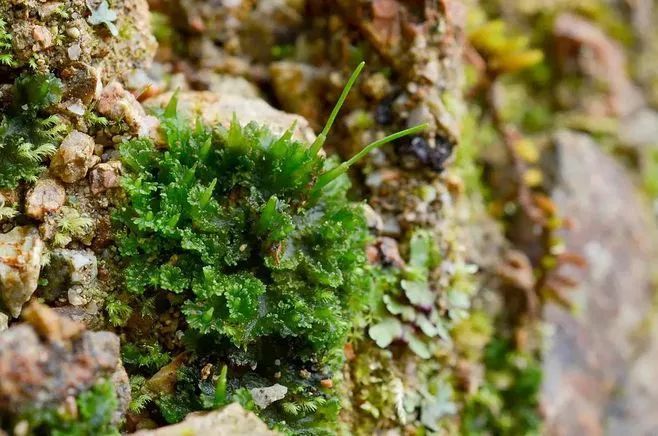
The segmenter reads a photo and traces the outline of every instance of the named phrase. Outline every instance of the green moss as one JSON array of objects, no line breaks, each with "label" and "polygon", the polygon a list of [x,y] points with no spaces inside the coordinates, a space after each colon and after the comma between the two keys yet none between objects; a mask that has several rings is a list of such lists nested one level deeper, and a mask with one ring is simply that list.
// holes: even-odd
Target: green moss
[{"label": "green moss", "polygon": [[35,181],[42,170],[42,161],[56,151],[55,145],[61,138],[67,129],[58,116],[46,116],[43,110],[59,102],[62,94],[62,83],[52,75],[24,74],[16,79],[12,89],[12,104],[5,112],[0,120],[0,152],[3,156],[0,160],[0,188],[14,188],[22,181]]},{"label": "green moss", "polygon": [[15,65],[15,61],[13,57],[12,48],[12,36],[7,29],[7,24],[4,19],[0,19],[0,65],[3,65],[11,67]]},{"label": "green moss", "polygon": [[485,379],[483,384],[475,394],[470,397],[463,412],[463,433],[467,435],[491,434],[504,435],[540,435],[542,420],[539,413],[539,393],[541,385],[542,373],[537,356],[517,351],[510,341],[500,338],[494,338],[486,348],[484,357],[485,369]]},{"label": "green moss", "polygon": [[255,388],[280,383],[289,388],[285,410],[277,403],[260,412],[271,425],[292,429],[335,426],[338,404],[332,393],[319,390],[320,380],[330,378],[342,362],[342,350],[354,319],[366,309],[373,289],[371,273],[365,257],[365,247],[369,237],[361,205],[346,198],[350,183],[345,173],[350,166],[373,148],[420,129],[410,129],[371,144],[349,161],[341,164],[318,153],[359,69],[350,81],[324,131],[311,146],[293,139],[294,126],[282,136],[275,136],[265,127],[252,123],[242,126],[235,119],[228,127],[195,125],[177,117],[175,98],[161,116],[166,150],[158,150],[150,140],[138,139],[121,144],[120,152],[127,175],[122,183],[128,200],[115,214],[119,252],[123,260],[126,294],[138,301],[166,297],[173,310],[183,314],[187,326],[183,345],[190,353],[186,366],[180,370],[175,396],[156,398],[164,421],[177,422],[189,411],[209,407],[203,398],[214,395],[215,384],[198,376],[200,368],[210,361],[216,368],[229,364],[229,394],[243,387]]},{"label": "green moss", "polygon": [[118,406],[118,402],[114,387],[110,381],[101,381],[88,391],[81,393],[75,400],[77,411],[73,413],[62,407],[58,407],[42,409],[36,409],[24,414],[16,422],[24,420],[29,424],[30,434],[47,434],[55,436],[89,436],[94,435],[107,436],[120,434],[116,426],[111,422]]}]

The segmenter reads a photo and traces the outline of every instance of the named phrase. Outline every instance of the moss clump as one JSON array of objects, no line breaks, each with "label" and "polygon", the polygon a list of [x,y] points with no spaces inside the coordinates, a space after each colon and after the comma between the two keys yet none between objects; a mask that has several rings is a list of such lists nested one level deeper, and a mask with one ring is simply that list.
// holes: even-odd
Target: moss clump
[{"label": "moss clump", "polygon": [[30,411],[22,416],[18,421],[28,421],[30,434],[47,434],[55,436],[83,436],[92,435],[107,436],[120,434],[116,425],[112,421],[118,406],[118,402],[114,387],[110,381],[103,380],[88,391],[82,393],[75,399],[75,407],[57,407]]},{"label": "moss clump", "polygon": [[0,161],[0,188],[15,188],[20,181],[35,181],[42,169],[42,161],[54,153],[56,149],[56,144],[61,138],[66,129],[60,118],[53,115],[49,116],[44,113],[45,109],[59,102],[62,95],[62,84],[60,80],[50,75],[41,75],[23,74],[16,79],[12,89],[12,103],[3,115],[0,121],[0,153],[2,157]]},{"label": "moss clump", "polygon": [[485,381],[477,392],[469,398],[462,415],[463,424],[462,430],[465,435],[475,435],[484,433],[502,435],[540,435],[542,421],[539,411],[539,394],[542,377],[541,366],[536,356],[518,351],[510,341],[497,337],[490,342],[485,350],[484,358],[485,370]]},{"label": "moss clump", "polygon": [[[304,421],[304,427],[312,426],[310,415],[321,416],[332,395],[319,392],[320,379],[329,379],[342,361],[342,352],[353,318],[367,306],[372,286],[364,249],[369,236],[360,204],[348,201],[349,180],[345,174],[349,166],[373,148],[419,129],[410,129],[371,144],[349,161],[340,165],[318,153],[340,106],[339,102],[326,128],[311,147],[292,138],[294,127],[278,138],[265,127],[252,123],[242,126],[235,120],[227,127],[194,126],[177,116],[175,98],[162,115],[162,131],[168,147],[160,152],[150,140],[138,139],[121,145],[122,160],[128,174],[123,184],[128,201],[116,214],[118,248],[125,265],[125,291],[139,302],[166,298],[169,306],[185,316],[186,329],[183,348],[191,352],[184,368],[178,370],[179,377],[173,402],[162,396],[157,402],[166,421],[174,421],[205,404],[200,399],[208,379],[200,380],[198,368],[210,362],[216,366],[229,364],[230,393],[242,387],[257,388],[279,382],[288,388],[285,409],[276,403],[266,410],[271,424]],[[356,78],[357,71],[340,99],[341,104]],[[334,420],[338,407],[334,400],[331,413]]]}]

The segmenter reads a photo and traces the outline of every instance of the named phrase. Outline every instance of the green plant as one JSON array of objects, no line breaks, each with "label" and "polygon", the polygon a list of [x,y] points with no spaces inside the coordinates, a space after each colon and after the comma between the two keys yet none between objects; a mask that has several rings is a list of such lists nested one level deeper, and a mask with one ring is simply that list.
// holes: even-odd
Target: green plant
[{"label": "green plant", "polygon": [[476,393],[469,397],[462,415],[462,433],[468,435],[486,434],[507,435],[541,435],[541,417],[539,413],[539,391],[541,386],[542,374],[541,366],[536,356],[517,350],[511,342],[497,336],[487,346],[484,357],[485,373],[484,383]]},{"label": "green plant", "polygon": [[0,152],[3,156],[0,160],[0,188],[15,188],[20,181],[32,181],[36,180],[42,168],[41,164],[43,160],[53,154],[56,149],[56,143],[61,139],[67,128],[60,118],[54,115],[44,116],[43,110],[59,102],[62,94],[62,85],[58,78],[51,75],[25,74],[20,76],[15,80],[12,90],[12,101],[10,106],[5,112],[0,120]]},{"label": "green plant", "polygon": [[424,230],[416,230],[411,236],[409,243],[409,259],[407,265],[401,268],[392,267],[381,269],[378,282],[382,290],[382,299],[377,315],[377,322],[369,326],[369,336],[382,348],[386,348],[396,340],[405,342],[412,351],[423,359],[428,359],[439,349],[449,344],[451,340],[449,331],[453,324],[464,317],[470,304],[470,298],[475,292],[472,276],[474,272],[471,266],[455,260],[452,266],[450,286],[445,290],[438,289],[438,282],[431,279],[431,272],[440,264],[441,256],[432,234]]},{"label": "green plant", "polygon": [[81,214],[77,209],[67,206],[63,206],[59,212],[55,219],[56,225],[56,231],[53,237],[53,245],[57,247],[64,247],[75,239],[83,239],[88,236],[93,227],[94,222],[92,218],[85,214]]},{"label": "green plant", "polygon": [[15,65],[15,61],[11,52],[12,48],[12,35],[8,32],[7,28],[7,24],[4,19],[0,19],[0,65],[5,65],[11,67]]},{"label": "green plant", "polygon": [[114,387],[110,381],[102,380],[89,390],[78,395],[75,401],[77,410],[72,411],[59,407],[32,410],[21,416],[19,420],[25,420],[29,424],[30,434],[49,434],[55,436],[87,436],[91,435],[112,436],[120,434],[116,426],[112,421],[118,406],[118,402]]},{"label": "green plant", "polygon": [[[290,362],[290,372],[297,372],[305,362],[312,362],[317,373],[335,370],[353,318],[366,309],[373,287],[364,252],[368,234],[361,206],[346,199],[350,184],[345,172],[371,150],[397,138],[420,131],[424,126],[408,129],[370,144],[349,161],[339,164],[319,153],[341,106],[363,65],[359,66],[350,79],[324,130],[310,146],[293,138],[294,125],[281,136],[274,136],[267,127],[251,123],[241,126],[235,118],[229,127],[194,125],[176,115],[176,97],[160,115],[167,148],[161,152],[149,139],[138,139],[122,143],[120,150],[127,176],[122,180],[128,201],[115,214],[119,252],[124,261],[125,290],[137,299],[168,295],[187,320],[186,347],[199,355],[231,360],[233,364],[267,369],[279,358]],[[179,382],[181,391],[172,399],[162,397],[157,400],[168,423],[202,406],[194,387],[194,377],[188,373]],[[319,402],[301,402],[304,416],[321,408]],[[259,374],[262,387],[272,379]],[[298,394],[311,395],[306,386]]]}]

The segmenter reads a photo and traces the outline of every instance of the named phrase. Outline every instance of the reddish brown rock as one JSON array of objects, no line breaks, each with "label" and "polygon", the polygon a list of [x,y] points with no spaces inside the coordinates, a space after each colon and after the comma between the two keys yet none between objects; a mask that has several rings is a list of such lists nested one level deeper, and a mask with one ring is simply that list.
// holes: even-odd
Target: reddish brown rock
[{"label": "reddish brown rock", "polygon": [[94,140],[90,136],[78,131],[72,131],[62,142],[59,148],[51,160],[50,168],[52,173],[67,183],[74,183],[85,177],[89,168],[98,161],[98,157],[94,156],[94,149],[95,145]]},{"label": "reddish brown rock", "polygon": [[102,163],[95,166],[91,171],[89,175],[90,185],[91,192],[96,195],[106,192],[106,191],[120,186],[121,168],[122,170],[121,162],[117,161],[111,161],[113,162]]},{"label": "reddish brown rock", "polygon": [[42,220],[45,214],[58,211],[64,205],[66,198],[66,193],[62,185],[53,179],[39,179],[33,188],[28,193],[26,197],[26,214],[30,217],[37,220]]},{"label": "reddish brown rock", "polygon": [[150,137],[155,138],[157,135],[157,130],[159,123],[155,117],[147,115],[144,109],[134,96],[128,91],[118,82],[112,82],[103,89],[100,96],[97,107],[98,112],[111,119],[117,121],[124,121],[129,127],[132,133],[141,137]]},{"label": "reddish brown rock", "polygon": [[[102,378],[111,378],[120,366],[119,338],[114,333],[83,331],[82,326],[72,321],[60,318],[50,309],[38,306],[25,318],[32,324],[24,323],[12,327],[0,334],[0,410],[11,413],[19,413],[27,408],[37,408],[63,404],[68,397],[76,395],[90,388]],[[53,323],[60,327],[52,328]]]}]

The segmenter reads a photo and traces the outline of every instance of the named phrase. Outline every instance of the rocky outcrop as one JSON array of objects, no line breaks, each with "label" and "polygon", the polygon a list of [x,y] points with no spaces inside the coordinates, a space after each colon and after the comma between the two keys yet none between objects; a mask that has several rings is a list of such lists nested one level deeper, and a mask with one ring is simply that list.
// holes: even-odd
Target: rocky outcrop
[{"label": "rocky outcrop", "polygon": [[17,67],[30,65],[41,72],[52,71],[70,77],[72,73],[66,71],[72,66],[84,64],[94,68],[104,81],[120,76],[137,67],[148,65],[154,55],[156,44],[151,32],[147,0],[120,0],[109,2],[105,0],[69,0],[45,3],[39,0],[7,1],[0,3],[0,15],[6,20],[8,33],[12,35],[12,45],[10,53]]},{"label": "rocky outcrop", "polygon": [[654,293],[652,263],[657,239],[649,211],[626,170],[609,156],[587,135],[561,131],[556,137],[555,187],[551,197],[572,224],[571,229],[563,233],[567,251],[581,254],[587,260],[587,269],[564,268],[560,271],[580,283],[569,297],[576,308],[574,313],[552,305],[545,307],[544,316],[554,329],[544,356],[544,377],[543,394],[549,434],[620,434],[622,429],[629,434],[657,434],[658,419],[646,409],[658,403],[658,390],[654,383],[646,384],[650,364],[658,353],[658,346],[647,346],[658,342],[655,334],[640,334],[643,326],[650,315]]},{"label": "rocky outcrop", "polygon": [[44,245],[36,228],[29,226],[15,227],[12,231],[0,235],[0,302],[12,317],[19,317],[22,307],[30,298],[36,289],[38,282]]},{"label": "rocky outcrop", "polygon": [[[0,411],[18,413],[28,408],[40,408],[60,405],[69,397],[76,395],[90,388],[102,378],[110,378],[121,385],[115,389],[125,398],[129,391],[127,378],[114,374],[123,371],[120,361],[119,337],[109,332],[87,332],[83,324],[60,316],[52,309],[35,302],[25,310],[25,323],[14,326],[0,334]],[[124,399],[120,401],[125,410],[128,401]]]}]

